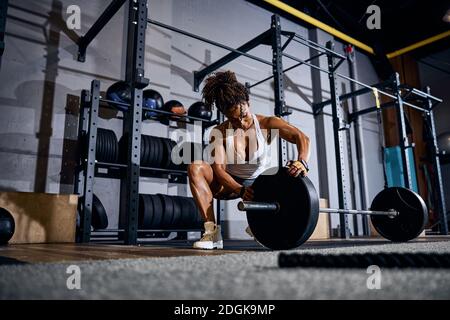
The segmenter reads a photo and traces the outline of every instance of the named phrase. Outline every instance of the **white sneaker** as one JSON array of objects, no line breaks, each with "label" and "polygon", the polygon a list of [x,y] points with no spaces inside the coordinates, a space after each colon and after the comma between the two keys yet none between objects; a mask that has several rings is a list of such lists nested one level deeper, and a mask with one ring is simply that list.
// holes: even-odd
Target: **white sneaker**
[{"label": "white sneaker", "polygon": [[220,226],[218,226],[212,222],[204,223],[205,232],[202,237],[199,241],[194,242],[193,247],[197,249],[204,249],[208,250],[217,249],[223,249],[223,239],[222,239]]}]

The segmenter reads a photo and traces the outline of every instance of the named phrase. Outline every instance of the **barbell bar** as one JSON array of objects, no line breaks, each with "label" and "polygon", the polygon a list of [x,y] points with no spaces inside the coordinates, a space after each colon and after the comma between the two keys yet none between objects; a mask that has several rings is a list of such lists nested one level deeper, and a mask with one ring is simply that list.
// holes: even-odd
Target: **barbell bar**
[{"label": "barbell bar", "polygon": [[[342,209],[328,208],[320,208],[320,212],[327,213],[351,214],[370,215],[379,215],[395,217],[399,215],[398,211],[391,209],[387,211],[367,210]],[[238,204],[238,209],[241,211],[271,211],[278,212],[280,208],[279,204],[275,202],[266,202],[244,201],[240,201]]]}]

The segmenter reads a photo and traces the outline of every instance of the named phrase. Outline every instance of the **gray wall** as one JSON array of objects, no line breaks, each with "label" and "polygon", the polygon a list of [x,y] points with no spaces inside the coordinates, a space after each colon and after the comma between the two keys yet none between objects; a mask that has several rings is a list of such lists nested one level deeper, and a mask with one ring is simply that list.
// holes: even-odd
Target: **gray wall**
[{"label": "gray wall", "polygon": [[[101,79],[103,91],[113,82],[124,77],[125,42],[124,9],[119,12],[89,47],[86,63],[76,62],[75,33],[64,29],[65,9],[74,1],[62,1],[59,14],[55,14],[59,2],[50,0],[39,1],[15,0],[9,10],[6,37],[6,49],[0,74],[0,103],[2,110],[0,129],[0,189],[5,190],[63,193],[73,193],[73,170],[78,118],[77,110],[78,98],[82,89],[88,89],[93,78]],[[175,1],[155,1],[149,0],[149,17],[199,35],[236,47],[269,28],[271,13],[242,0],[222,1],[205,0]],[[180,100],[187,106],[200,98],[200,94],[192,91],[192,72],[223,56],[226,51],[157,27],[149,26],[147,31],[146,58],[146,76],[150,78],[150,86],[161,92],[164,98]],[[337,206],[337,188],[331,118],[325,114],[322,120],[326,131],[317,133],[317,122],[311,114],[311,103],[330,97],[327,74],[313,75],[309,67],[303,66],[286,73],[286,104],[292,108],[293,114],[287,118],[312,138],[311,168],[310,177],[322,196],[329,198],[331,206]],[[373,115],[363,117],[364,137],[366,147],[370,200],[383,186],[378,143],[378,131]],[[111,228],[117,226],[119,181],[96,178],[95,192],[103,202],[109,215]],[[235,71],[240,81],[254,82],[271,74],[270,67],[243,57],[224,67]],[[251,106],[256,113],[273,115],[273,83],[269,81],[251,90]],[[244,237],[245,216],[235,211],[236,201],[226,202],[224,218],[228,236],[234,238]],[[190,194],[189,188],[183,185],[168,184],[164,179],[142,179],[140,186],[142,193]],[[82,30],[76,34],[84,34],[103,10],[109,1],[78,1],[82,14]],[[358,78],[370,84],[378,81],[367,56],[357,52]],[[322,45],[332,37],[318,30],[312,32],[289,21],[282,19],[283,29],[294,31],[306,37],[313,35]],[[168,127],[157,123],[145,122],[142,133],[167,137],[178,128],[174,122]],[[120,139],[122,123],[105,110],[100,125],[114,130]],[[301,58],[308,58],[310,49],[293,43],[286,52]],[[325,153],[318,162],[316,133],[325,137]],[[271,61],[271,53],[269,47],[259,47],[250,52]],[[364,96],[359,99],[362,108],[375,104],[370,96]],[[347,192],[358,197],[358,190],[346,184]],[[350,87],[346,81],[341,81],[338,86],[347,92]],[[349,74],[345,62],[338,71],[344,74]],[[289,146],[289,156],[296,157],[294,146]],[[288,67],[296,62],[285,59],[284,66]],[[332,217],[332,226],[337,227],[338,217]],[[336,50],[342,51],[342,44],[336,43]],[[326,67],[326,61],[322,58],[319,65]],[[53,12],[49,20],[43,16]]]}]

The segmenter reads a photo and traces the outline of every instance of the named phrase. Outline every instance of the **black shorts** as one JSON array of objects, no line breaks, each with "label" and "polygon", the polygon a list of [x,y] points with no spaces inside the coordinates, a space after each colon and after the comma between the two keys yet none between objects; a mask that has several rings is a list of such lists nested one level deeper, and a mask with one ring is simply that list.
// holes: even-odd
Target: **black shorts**
[{"label": "black shorts", "polygon": [[235,181],[244,186],[247,187],[252,185],[256,179],[257,178],[251,179],[247,179],[235,176],[230,174],[233,178]]},{"label": "black shorts", "polygon": [[[256,179],[247,179],[235,176],[230,174],[231,177],[237,182],[242,185],[246,187],[248,187],[252,185]],[[240,197],[239,194],[234,193],[228,194],[220,194],[220,193],[214,195],[214,198],[222,200],[231,200],[236,199]]]}]

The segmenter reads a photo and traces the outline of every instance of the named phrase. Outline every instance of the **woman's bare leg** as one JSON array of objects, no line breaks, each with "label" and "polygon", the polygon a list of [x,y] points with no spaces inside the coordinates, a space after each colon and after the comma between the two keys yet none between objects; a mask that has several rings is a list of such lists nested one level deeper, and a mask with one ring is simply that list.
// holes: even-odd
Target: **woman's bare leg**
[{"label": "woman's bare leg", "polygon": [[194,163],[188,165],[188,170],[189,182],[191,191],[204,220],[204,222],[215,222],[215,218],[213,204],[213,198],[217,193],[221,193],[224,188],[214,181],[214,174],[211,165],[205,162]]}]

